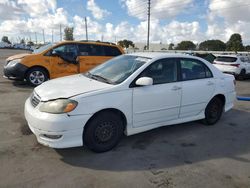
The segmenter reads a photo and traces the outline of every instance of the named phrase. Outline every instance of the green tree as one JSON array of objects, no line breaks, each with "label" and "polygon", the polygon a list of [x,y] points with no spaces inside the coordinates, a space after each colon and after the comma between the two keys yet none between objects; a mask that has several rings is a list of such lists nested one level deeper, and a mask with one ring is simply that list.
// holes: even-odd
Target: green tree
[{"label": "green tree", "polygon": [[236,33],[234,34],[232,34],[229,40],[226,44],[226,50],[231,51],[235,51],[235,52],[239,51],[243,51],[244,49],[243,43],[242,42],[242,38],[240,34]]},{"label": "green tree", "polygon": [[223,42],[219,40],[206,40],[208,41],[201,42],[199,46],[199,50],[216,51],[225,51],[226,49],[226,44]]},{"label": "green tree", "polygon": [[2,38],[2,42],[7,42],[5,43],[11,44],[11,43],[8,38],[7,36],[3,36]]},{"label": "green tree", "polygon": [[176,48],[174,49],[179,50],[195,50],[196,46],[192,41],[183,41],[179,43],[178,43]]},{"label": "green tree", "polygon": [[170,43],[168,49],[169,50],[173,50],[174,48],[174,44],[172,43]]},{"label": "green tree", "polygon": [[132,41],[124,39],[125,40],[119,41],[118,40],[118,45],[119,45],[124,48],[129,48],[130,45],[133,49],[135,47],[134,43]]},{"label": "green tree", "polygon": [[30,41],[29,42],[28,40],[27,45],[32,46],[34,46],[34,42]]},{"label": "green tree", "polygon": [[250,51],[250,45],[246,45],[248,46],[245,46],[245,50],[248,51]]},{"label": "green tree", "polygon": [[64,30],[64,40],[74,40],[73,34],[74,30],[74,28],[72,27],[66,27]]},{"label": "green tree", "polygon": [[25,44],[25,40],[23,39],[21,39],[20,43],[23,44]]}]

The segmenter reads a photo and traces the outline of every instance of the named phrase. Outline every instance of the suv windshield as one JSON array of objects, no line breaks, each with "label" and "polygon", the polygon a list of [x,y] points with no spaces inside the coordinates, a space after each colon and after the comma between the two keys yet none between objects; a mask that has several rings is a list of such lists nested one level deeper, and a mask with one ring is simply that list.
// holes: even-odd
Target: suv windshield
[{"label": "suv windshield", "polygon": [[44,45],[37,49],[36,49],[31,53],[36,54],[37,54],[42,52],[46,50],[55,45],[55,43],[51,44],[53,43],[49,43],[49,44]]},{"label": "suv windshield", "polygon": [[229,63],[236,62],[237,60],[237,58],[235,57],[231,57],[219,56],[214,60],[217,61]]},{"label": "suv windshield", "polygon": [[140,67],[147,62],[150,61],[150,58],[136,56],[130,55],[122,55],[108,61],[105,63],[98,66],[87,73],[84,75],[86,76],[93,79],[111,84],[118,84],[122,82],[126,79]]}]

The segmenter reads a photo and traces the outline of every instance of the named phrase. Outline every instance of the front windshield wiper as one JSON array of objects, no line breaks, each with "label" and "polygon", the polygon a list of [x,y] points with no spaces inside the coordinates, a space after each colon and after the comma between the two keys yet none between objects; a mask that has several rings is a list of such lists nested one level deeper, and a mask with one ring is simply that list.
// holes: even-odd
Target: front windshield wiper
[{"label": "front windshield wiper", "polygon": [[102,81],[109,84],[113,84],[115,83],[110,80],[99,75],[93,74],[89,72],[87,72],[87,76],[88,76],[93,79],[100,81]]}]

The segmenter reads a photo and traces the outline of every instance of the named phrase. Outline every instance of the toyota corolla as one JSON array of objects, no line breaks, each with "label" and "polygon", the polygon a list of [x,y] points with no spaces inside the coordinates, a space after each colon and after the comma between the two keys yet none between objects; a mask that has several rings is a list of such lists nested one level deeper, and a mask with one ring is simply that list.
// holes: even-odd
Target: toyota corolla
[{"label": "toyota corolla", "polygon": [[117,145],[123,134],[127,135],[131,135],[159,127],[197,120],[202,120],[204,124],[211,125],[215,124],[220,118],[223,113],[231,109],[236,95],[235,90],[235,81],[233,76],[224,74],[211,64],[200,58],[187,55],[178,54],[156,53],[136,53],[118,56],[84,74],[80,74],[56,79],[46,82],[35,88],[32,94],[27,100],[25,104],[25,116],[29,126],[32,131],[36,136],[39,143],[55,148],[63,148],[81,146],[85,146],[96,152],[102,152],[110,150]]}]

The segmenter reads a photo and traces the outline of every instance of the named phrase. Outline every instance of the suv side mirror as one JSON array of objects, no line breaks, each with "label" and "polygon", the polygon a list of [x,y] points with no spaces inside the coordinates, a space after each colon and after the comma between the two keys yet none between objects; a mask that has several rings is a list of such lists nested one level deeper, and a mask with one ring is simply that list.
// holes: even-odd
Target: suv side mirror
[{"label": "suv side mirror", "polygon": [[139,86],[146,86],[153,85],[153,79],[149,77],[143,77],[139,78],[138,80],[136,80],[135,84]]},{"label": "suv side mirror", "polygon": [[58,56],[60,55],[56,52],[58,51],[52,50],[51,55],[51,56],[55,56],[53,57]]}]

